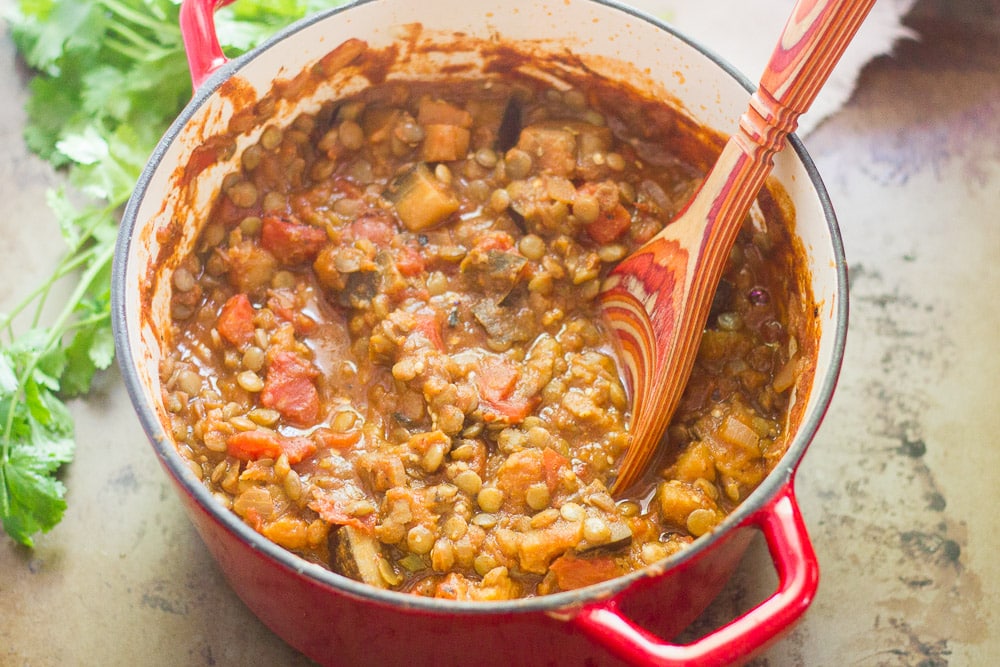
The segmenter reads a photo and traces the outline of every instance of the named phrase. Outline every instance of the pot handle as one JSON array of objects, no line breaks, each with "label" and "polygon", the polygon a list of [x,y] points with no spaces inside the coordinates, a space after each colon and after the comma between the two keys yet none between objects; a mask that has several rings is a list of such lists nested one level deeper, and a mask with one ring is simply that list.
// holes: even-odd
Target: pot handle
[{"label": "pot handle", "polygon": [[622,613],[616,600],[583,608],[569,620],[590,638],[603,645],[623,660],[638,665],[680,666],[684,665],[719,666],[731,664],[743,660],[781,635],[804,613],[814,598],[818,583],[818,564],[790,483],[782,493],[750,519],[764,533],[779,579],[777,591],[760,604],[716,631],[690,644],[678,645],[666,642],[640,627]]},{"label": "pot handle", "polygon": [[197,89],[211,74],[228,61],[222,50],[218,38],[214,18],[214,10],[229,4],[235,0],[183,0],[180,9],[179,23],[192,80],[193,87]]}]

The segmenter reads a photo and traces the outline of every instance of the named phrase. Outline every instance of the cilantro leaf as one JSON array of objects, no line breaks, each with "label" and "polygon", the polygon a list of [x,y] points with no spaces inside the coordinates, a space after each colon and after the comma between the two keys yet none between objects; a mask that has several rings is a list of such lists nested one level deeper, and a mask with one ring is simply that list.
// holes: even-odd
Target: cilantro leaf
[{"label": "cilantro leaf", "polygon": [[73,458],[74,444],[71,435],[59,429],[46,428],[29,420],[26,425],[31,434],[30,438],[11,447],[7,460],[0,464],[0,481],[4,487],[0,491],[5,498],[8,510],[2,514],[3,526],[8,535],[28,546],[33,546],[32,534],[49,530],[60,521],[66,508],[65,485],[51,474]]},{"label": "cilantro leaf", "polygon": [[10,425],[11,443],[0,455],[0,519],[7,534],[27,546],[33,546],[32,535],[49,529],[60,521],[66,508],[64,485],[52,475],[65,463],[71,460],[74,448],[72,436],[72,420],[65,406],[46,385],[35,380],[19,381],[15,370],[16,364],[6,353],[0,356],[0,418]]}]

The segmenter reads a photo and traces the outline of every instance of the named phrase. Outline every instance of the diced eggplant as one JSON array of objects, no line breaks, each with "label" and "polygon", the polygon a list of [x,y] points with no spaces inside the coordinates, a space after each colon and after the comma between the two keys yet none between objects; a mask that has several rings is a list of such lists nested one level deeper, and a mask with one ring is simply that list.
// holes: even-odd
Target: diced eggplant
[{"label": "diced eggplant", "polygon": [[577,150],[577,176],[589,180],[600,178],[607,174],[607,166],[606,156],[613,144],[613,136],[608,127],[581,122],[571,124],[571,129],[576,134]]},{"label": "diced eggplant", "polygon": [[421,231],[434,226],[443,221],[459,209],[459,201],[450,188],[435,177],[426,164],[421,162],[417,164],[393,181],[385,194],[387,198],[394,203],[397,214],[405,227],[411,231]]},{"label": "diced eggplant", "polygon": [[524,271],[528,263],[527,259],[516,253],[493,250],[489,250],[487,254],[485,270],[481,278],[481,282],[491,295],[495,297],[499,305],[503,306],[507,298],[524,276]]},{"label": "diced eggplant", "polygon": [[573,132],[558,122],[546,121],[527,126],[521,131],[517,147],[531,156],[540,173],[568,177],[572,175],[576,166],[576,139]]},{"label": "diced eggplant", "polygon": [[430,124],[424,126],[425,137],[421,146],[421,159],[427,162],[447,162],[465,158],[468,152],[471,140],[471,133],[469,129],[449,124]]},{"label": "diced eggplant", "polygon": [[505,305],[509,296],[518,285],[522,284],[527,275],[528,260],[522,255],[516,252],[493,249],[485,250],[474,249],[462,260],[459,270],[472,276],[481,289],[482,294],[498,305]]},{"label": "diced eggplant", "polygon": [[524,216],[512,206],[506,211],[511,220],[520,232],[525,235],[529,233],[528,225]]},{"label": "diced eggplant", "polygon": [[378,540],[373,536],[353,526],[346,525],[338,528],[331,536],[332,569],[345,576],[383,589],[388,587],[382,573],[384,557]]},{"label": "diced eggplant", "polygon": [[470,146],[473,117],[468,111],[445,101],[426,96],[419,101],[417,121],[424,130],[424,137],[421,147],[421,158],[427,162],[445,162],[465,158]]},{"label": "diced eggplant", "polygon": [[721,313],[731,309],[731,298],[735,290],[735,286],[730,280],[721,279],[714,295],[709,316],[711,322]]},{"label": "diced eggplant", "polygon": [[475,318],[483,327],[490,338],[505,344],[527,340],[529,327],[533,325],[529,322],[524,322],[525,317],[531,318],[529,314],[520,309],[509,307],[504,307],[489,299],[483,299],[472,305],[471,309]]},{"label": "diced eggplant", "polygon": [[523,124],[522,119],[522,110],[521,105],[516,97],[511,97],[506,105],[500,125],[497,134],[497,150],[504,153],[517,145]]},{"label": "diced eggplant", "polygon": [[613,144],[612,132],[606,127],[579,121],[548,120],[529,125],[521,131],[517,144],[519,148],[531,155],[541,173],[570,178],[582,177],[588,179],[599,178],[607,170],[605,157]]},{"label": "diced eggplant", "polygon": [[487,253],[487,266],[490,274],[498,277],[505,276],[511,279],[516,279],[527,263],[526,259],[518,253],[495,250],[489,250]]},{"label": "diced eggplant", "polygon": [[418,103],[417,121],[422,125],[451,125],[468,129],[473,124],[473,117],[468,111],[447,101],[428,96],[423,96]]},{"label": "diced eggplant", "polygon": [[343,307],[363,308],[378,293],[379,274],[374,271],[359,271],[346,275],[345,285],[343,290],[338,293],[338,300]]}]

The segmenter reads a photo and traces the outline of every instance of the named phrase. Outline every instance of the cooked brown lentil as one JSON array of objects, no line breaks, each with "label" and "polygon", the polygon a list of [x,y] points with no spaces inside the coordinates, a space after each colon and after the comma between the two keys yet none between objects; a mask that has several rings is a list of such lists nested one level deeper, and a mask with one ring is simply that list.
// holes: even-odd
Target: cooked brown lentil
[{"label": "cooked brown lentil", "polygon": [[[479,83],[395,83],[378,86],[299,118],[288,129],[269,125],[226,181],[196,249],[173,274],[174,347],[162,377],[178,448],[214,495],[263,535],[303,557],[376,586],[454,599],[507,599],[577,588],[629,572],[670,555],[713,528],[758,485],[784,449],[783,430],[798,355],[787,312],[799,296],[787,274],[794,263],[787,232],[774,206],[765,221],[747,222],[718,293],[692,378],[670,431],[663,459],[642,495],[616,501],[606,492],[628,440],[628,399],[594,301],[608,267],[656,233],[693,191],[701,175],[671,144],[670,113],[649,114],[624,91],[554,90],[524,81]],[[504,118],[514,112],[520,123],[511,145],[504,148]]]}]

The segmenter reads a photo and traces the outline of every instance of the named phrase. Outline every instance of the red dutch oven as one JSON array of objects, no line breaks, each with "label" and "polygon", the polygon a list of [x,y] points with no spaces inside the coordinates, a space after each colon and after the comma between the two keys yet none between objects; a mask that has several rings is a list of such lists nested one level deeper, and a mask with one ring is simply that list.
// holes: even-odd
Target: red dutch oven
[{"label": "red dutch oven", "polygon": [[[266,540],[213,498],[173,448],[157,372],[169,324],[170,273],[192,246],[212,200],[243,146],[256,140],[262,128],[250,128],[211,165],[198,158],[199,150],[225,131],[232,116],[269,92],[277,80],[290,80],[344,42],[360,37],[372,48],[397,46],[399,55],[386,78],[482,76],[489,63],[488,45],[500,42],[545,61],[546,55],[572,53],[575,62],[672,102],[705,127],[725,132],[745,108],[751,84],[722,60],[661,22],[610,0],[364,0],[305,19],[232,62],[223,55],[215,35],[213,10],[229,0],[184,0],[181,20],[196,93],[154,152],[127,207],[116,252],[112,284],[113,316],[120,365],[139,418],[196,528],[236,593],[269,628],[301,652],[324,665],[719,665],[743,662],[787,631],[809,606],[818,584],[818,565],[794,496],[794,473],[822,420],[834,390],[843,353],[847,320],[846,266],[834,213],[813,163],[795,136],[776,160],[774,175],[795,210],[795,231],[807,258],[804,280],[815,298],[819,320],[812,385],[797,389],[789,450],[760,487],[715,530],[682,552],[627,576],[575,591],[505,602],[461,602],[423,598],[376,589],[311,564]],[[777,589],[766,600],[730,623],[687,645],[671,643],[721,591],[756,533],[764,535],[778,575]],[[366,83],[348,75],[302,93],[292,104],[280,99],[268,121],[279,124]]]}]

